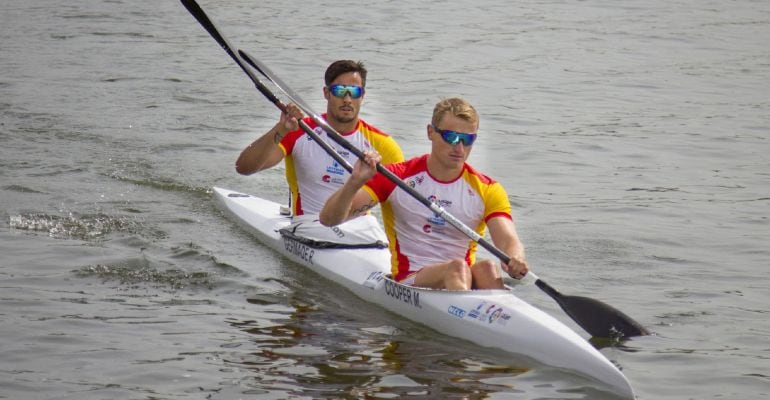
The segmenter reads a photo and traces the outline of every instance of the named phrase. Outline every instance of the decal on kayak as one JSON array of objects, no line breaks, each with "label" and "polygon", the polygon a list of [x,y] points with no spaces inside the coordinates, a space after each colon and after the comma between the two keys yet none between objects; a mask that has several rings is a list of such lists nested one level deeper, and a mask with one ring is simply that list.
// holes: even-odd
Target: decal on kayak
[{"label": "decal on kayak", "polygon": [[489,305],[487,302],[482,302],[467,314],[469,318],[474,319],[491,324],[495,322],[502,325],[506,325],[511,316],[510,314],[504,312],[503,308],[494,304]]},{"label": "decal on kayak", "polygon": [[295,240],[289,238],[285,236],[282,236],[284,244],[285,249],[289,252],[293,254],[309,264],[313,264],[314,249],[306,245]]},{"label": "decal on kayak", "polygon": [[381,283],[383,281],[384,275],[382,272],[376,271],[369,274],[369,275],[363,283],[363,286],[372,289],[376,289]]},{"label": "decal on kayak", "polygon": [[390,280],[385,280],[385,293],[398,301],[402,301],[407,304],[414,306],[416,308],[423,308],[420,304],[420,294],[418,291],[410,289],[408,286],[400,285]]},{"label": "decal on kayak", "polygon": [[466,311],[461,308],[451,305],[453,306],[449,306],[448,311],[449,314],[455,316],[459,318],[464,318],[465,314],[466,316]]}]

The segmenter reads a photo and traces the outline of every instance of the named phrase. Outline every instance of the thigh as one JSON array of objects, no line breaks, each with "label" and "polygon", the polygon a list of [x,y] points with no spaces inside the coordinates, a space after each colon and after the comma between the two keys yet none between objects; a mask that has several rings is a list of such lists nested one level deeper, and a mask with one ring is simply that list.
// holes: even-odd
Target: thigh
[{"label": "thigh", "polygon": [[420,270],[415,276],[414,285],[419,286],[439,289],[460,290],[470,290],[472,283],[472,273],[468,265],[461,259],[455,259],[444,263],[427,266]]},{"label": "thigh", "polygon": [[445,277],[451,262],[446,263],[435,264],[424,267],[417,272],[414,279],[414,286],[433,288],[438,289],[445,289]]}]

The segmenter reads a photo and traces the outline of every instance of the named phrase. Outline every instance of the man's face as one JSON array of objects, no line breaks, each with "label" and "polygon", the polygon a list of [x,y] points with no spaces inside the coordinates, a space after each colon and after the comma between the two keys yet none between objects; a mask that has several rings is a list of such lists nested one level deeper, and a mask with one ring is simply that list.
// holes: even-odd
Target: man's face
[{"label": "man's face", "polygon": [[356,120],[358,116],[364,97],[363,91],[360,98],[354,98],[347,90],[343,97],[336,97],[329,88],[334,85],[346,85],[363,87],[363,82],[359,73],[355,72],[350,72],[339,75],[328,87],[324,87],[324,96],[327,101],[327,118],[341,123],[348,123]]}]

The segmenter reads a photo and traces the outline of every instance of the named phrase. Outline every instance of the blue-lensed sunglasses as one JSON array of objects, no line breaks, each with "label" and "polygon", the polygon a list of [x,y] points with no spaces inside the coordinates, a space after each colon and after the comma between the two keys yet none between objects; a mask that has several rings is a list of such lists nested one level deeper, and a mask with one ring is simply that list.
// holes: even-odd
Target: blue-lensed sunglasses
[{"label": "blue-lensed sunglasses", "polygon": [[328,87],[332,95],[339,98],[344,98],[348,93],[352,99],[357,99],[361,97],[364,93],[364,88],[360,86],[354,85],[347,85],[335,84]]},{"label": "blue-lensed sunglasses", "polygon": [[447,143],[451,145],[455,145],[462,141],[464,146],[471,146],[475,141],[477,137],[477,133],[462,133],[449,130],[442,130],[433,125],[433,129],[440,134],[443,140]]}]

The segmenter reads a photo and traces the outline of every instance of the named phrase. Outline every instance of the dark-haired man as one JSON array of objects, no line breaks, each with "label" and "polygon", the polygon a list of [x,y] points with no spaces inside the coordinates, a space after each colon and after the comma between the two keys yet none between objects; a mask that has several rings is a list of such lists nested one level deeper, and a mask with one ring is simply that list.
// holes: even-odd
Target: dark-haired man
[{"label": "dark-haired man", "polygon": [[[302,113],[295,104],[289,104],[287,113],[282,113],[277,124],[243,150],[236,163],[236,171],[241,174],[248,175],[277,165],[281,160],[286,159],[286,178],[290,188],[292,211],[293,216],[319,213],[327,198],[346,181],[349,173],[330,156],[299,127],[297,118],[302,118]],[[375,150],[381,155],[383,164],[403,161],[402,151],[394,139],[372,125],[359,118],[359,112],[364,99],[367,71],[361,61],[339,60],[330,64],[325,73],[324,97],[327,101],[327,112],[322,116],[333,128],[362,151]],[[309,116],[303,120],[352,165],[357,158],[338,145],[325,134]]]}]

